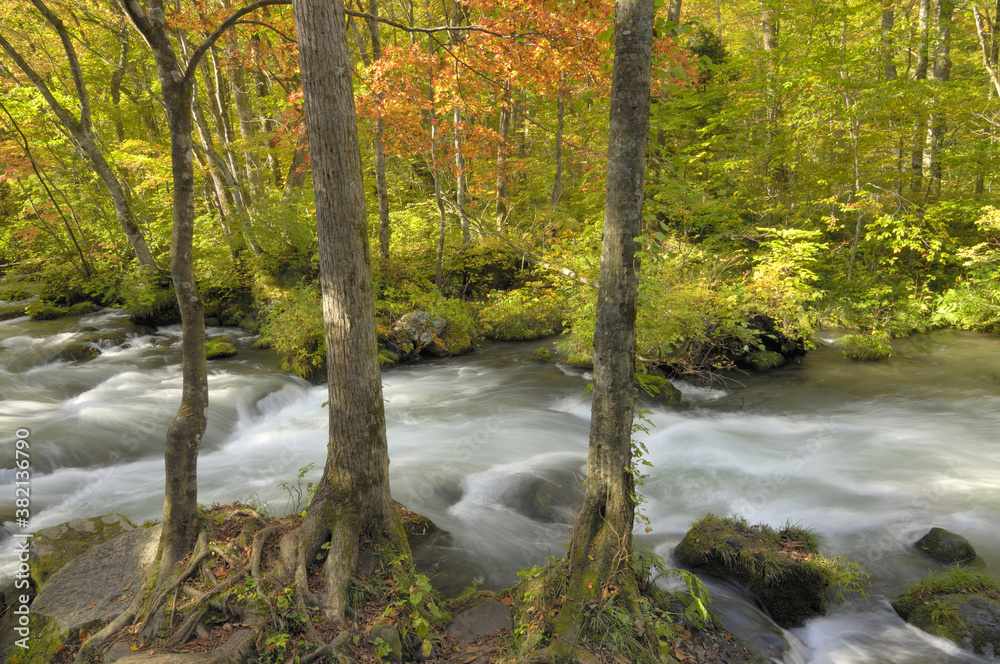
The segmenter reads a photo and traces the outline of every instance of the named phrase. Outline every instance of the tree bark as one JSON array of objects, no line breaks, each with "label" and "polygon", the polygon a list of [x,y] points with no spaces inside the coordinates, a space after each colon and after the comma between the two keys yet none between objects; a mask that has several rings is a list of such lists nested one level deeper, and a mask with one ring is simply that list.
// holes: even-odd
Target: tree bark
[{"label": "tree bark", "polygon": [[295,0],[294,4],[316,204],[329,392],[329,434],[327,462],[302,526],[281,541],[284,564],[293,567],[300,591],[309,595],[306,566],[312,563],[324,542],[331,543],[323,571],[325,586],[321,597],[312,598],[331,619],[343,619],[348,591],[362,540],[388,546],[408,556],[409,550],[389,489],[387,445],[377,343],[364,194],[356,116],[342,0]]},{"label": "tree bark", "polygon": [[[382,273],[384,274],[389,270],[391,229],[389,214],[388,193],[386,175],[385,136],[385,123],[382,114],[382,95],[377,95],[376,100],[378,111],[374,141],[375,155],[376,191],[378,200],[379,218],[379,253]],[[378,20],[378,0],[369,0],[369,13],[372,18],[367,19],[371,40],[372,60],[377,63],[382,57],[382,51]]]},{"label": "tree bark", "polygon": [[462,143],[462,116],[460,107],[456,101],[453,107],[453,127],[455,154],[456,182],[456,203],[459,215],[463,241],[466,245],[471,242],[471,238],[467,207],[467,181],[465,160]]},{"label": "tree bark", "polygon": [[[555,144],[555,163],[556,167],[550,203],[553,208],[557,205],[561,196],[563,189],[562,174],[563,176],[563,163],[562,154],[565,108],[565,100],[562,89],[560,91],[557,110],[557,122]],[[565,76],[562,81],[565,83]]]},{"label": "tree bark", "polygon": [[[918,110],[914,123],[913,141],[913,149],[911,157],[911,176],[910,191],[916,194],[923,190],[923,173],[927,126],[926,114]],[[922,81],[927,79],[928,67],[928,50],[930,11],[930,0],[919,0],[917,60],[914,73],[914,80]]]},{"label": "tree bark", "polygon": [[162,584],[174,568],[187,554],[197,538],[197,457],[207,420],[208,392],[205,350],[204,305],[195,281],[193,264],[194,188],[191,101],[194,76],[178,60],[168,34],[161,5],[151,3],[148,14],[137,2],[122,2],[122,8],[153,51],[170,131],[173,202],[171,253],[171,274],[182,321],[182,395],[180,407],[168,430],[164,454],[166,477],[162,532],[159,545],[160,575],[158,583]]},{"label": "tree bark", "polygon": [[510,82],[508,79],[503,86],[500,112],[499,110],[498,130],[501,140],[497,147],[497,173],[495,221],[497,233],[501,233],[509,211],[507,172],[507,162],[509,147],[509,134],[512,111],[511,100]]},{"label": "tree bark", "polygon": [[892,34],[894,23],[894,14],[895,0],[882,0],[881,29],[881,34],[880,47],[884,74],[887,81],[894,81],[897,77],[897,71],[894,56],[894,42]]},{"label": "tree bark", "polygon": [[941,160],[947,128],[947,117],[942,105],[941,97],[943,93],[941,87],[949,81],[952,65],[950,56],[951,44],[951,33],[954,10],[954,0],[940,0],[937,21],[937,33],[932,74],[934,80],[937,84],[934,104],[936,108],[931,117],[930,143],[931,147],[929,170],[932,190],[935,198],[940,196],[942,185],[942,171]]},{"label": "tree bark", "polygon": [[601,598],[602,586],[611,582],[619,588],[622,597],[635,599],[637,591],[632,564],[635,503],[631,440],[634,403],[635,329],[638,277],[637,236],[641,235],[646,149],[649,126],[650,77],[654,10],[653,0],[618,0],[615,12],[615,51],[612,80],[608,165],[599,288],[594,337],[594,384],[585,499],[573,528],[566,561],[570,573],[566,601],[554,622],[556,648],[574,648],[578,642],[584,605]]}]

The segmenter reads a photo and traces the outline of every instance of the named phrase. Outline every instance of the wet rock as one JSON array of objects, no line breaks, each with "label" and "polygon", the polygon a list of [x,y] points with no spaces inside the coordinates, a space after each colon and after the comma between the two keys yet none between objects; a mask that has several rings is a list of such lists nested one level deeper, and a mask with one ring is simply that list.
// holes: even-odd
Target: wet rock
[{"label": "wet rock", "polygon": [[457,614],[447,629],[447,633],[455,637],[460,644],[467,644],[478,638],[489,636],[503,630],[513,630],[513,618],[511,609],[504,604],[496,600],[488,599],[467,610]]},{"label": "wet rock", "polygon": [[948,572],[931,576],[908,587],[900,597],[892,603],[893,608],[907,622],[930,634],[948,639],[965,649],[989,656],[993,656],[1000,652],[1000,580],[963,569],[955,569]]},{"label": "wet rock", "polygon": [[95,331],[95,333],[85,335],[80,338],[80,342],[107,348],[123,345],[127,338],[126,333],[121,331],[115,332],[108,332],[100,333]]},{"label": "wet rock", "polygon": [[680,403],[682,399],[682,393],[668,379],[662,376],[654,375],[646,375],[642,377],[641,383],[644,391],[656,405],[662,405],[673,406]]},{"label": "wet rock", "polygon": [[232,357],[237,355],[237,351],[230,338],[226,337],[224,338],[211,339],[206,341],[206,357],[208,360]]},{"label": "wet rock", "polygon": [[933,527],[926,534],[914,543],[915,547],[942,565],[950,565],[969,562],[975,559],[977,555],[971,544],[963,537],[942,528]]},{"label": "wet rock", "polygon": [[755,596],[767,610],[778,625],[788,627],[800,625],[806,618],[826,613],[825,591],[830,580],[815,566],[804,562],[819,555],[814,543],[786,537],[787,530],[776,532],[764,526],[749,526],[740,519],[725,519],[709,515],[695,523],[675,549],[675,556],[681,565],[693,571],[712,574],[734,580]]},{"label": "wet rock", "polygon": [[68,345],[61,350],[55,358],[60,361],[67,361],[71,362],[84,361],[96,358],[102,354],[100,350],[92,345],[81,343],[74,343]]}]

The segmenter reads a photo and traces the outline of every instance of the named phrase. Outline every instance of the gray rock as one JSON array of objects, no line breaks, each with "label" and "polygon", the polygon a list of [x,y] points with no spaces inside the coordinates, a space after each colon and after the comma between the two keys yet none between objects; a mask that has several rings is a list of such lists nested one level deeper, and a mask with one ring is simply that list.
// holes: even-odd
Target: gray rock
[{"label": "gray rock", "polygon": [[513,630],[513,618],[510,608],[496,600],[488,599],[457,615],[447,629],[448,633],[456,638],[460,644],[466,644],[478,638],[488,636],[504,629]]},{"label": "gray rock", "polygon": [[961,536],[941,528],[934,527],[913,544],[921,551],[943,565],[950,565],[972,561],[978,556],[969,541]]},{"label": "gray rock", "polygon": [[444,332],[448,322],[439,315],[420,311],[416,311],[402,317],[393,327],[395,331],[404,333],[410,340],[420,346],[425,346],[433,342],[435,336],[440,337]]},{"label": "gray rock", "polygon": [[76,520],[37,531],[31,539],[30,573],[37,589],[49,578],[71,560],[96,545],[110,540],[135,529],[135,525],[120,513],[114,513],[96,517]]},{"label": "gray rock", "polygon": [[401,639],[396,628],[390,625],[385,625],[372,630],[368,639],[369,643],[375,643],[376,639],[381,639],[390,649],[387,659],[392,662],[402,662],[403,655]]},{"label": "gray rock", "polygon": [[134,594],[139,592],[154,561],[160,532],[160,525],[149,529],[136,528],[114,539],[95,546],[68,562],[43,585],[32,606],[32,615],[51,619],[60,630],[75,630],[113,619],[127,607]]}]

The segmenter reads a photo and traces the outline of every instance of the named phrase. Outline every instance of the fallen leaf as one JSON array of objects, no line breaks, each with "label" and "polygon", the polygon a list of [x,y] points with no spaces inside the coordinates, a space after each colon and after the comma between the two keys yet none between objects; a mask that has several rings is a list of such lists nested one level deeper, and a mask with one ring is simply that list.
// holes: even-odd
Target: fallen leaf
[{"label": "fallen leaf", "polygon": [[89,606],[88,606],[86,610],[89,610],[95,607],[97,603],[96,601]]},{"label": "fallen leaf", "polygon": [[130,589],[133,584],[133,582],[129,582],[122,590],[122,592],[127,591]]},{"label": "fallen leaf", "polygon": [[139,649],[139,647],[138,646],[133,644],[133,645],[130,646],[130,650],[133,651],[138,651]]}]

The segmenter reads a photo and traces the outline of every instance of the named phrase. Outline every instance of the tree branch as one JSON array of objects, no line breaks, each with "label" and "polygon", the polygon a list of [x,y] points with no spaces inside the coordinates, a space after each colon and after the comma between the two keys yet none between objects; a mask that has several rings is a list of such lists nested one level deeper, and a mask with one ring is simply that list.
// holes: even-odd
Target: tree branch
[{"label": "tree branch", "polygon": [[292,5],[291,0],[257,0],[259,1],[237,11],[221,23],[194,51],[184,73],[184,77],[193,80],[198,63],[204,55],[224,33],[230,27],[236,23],[244,16],[266,6],[283,5]]}]

